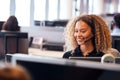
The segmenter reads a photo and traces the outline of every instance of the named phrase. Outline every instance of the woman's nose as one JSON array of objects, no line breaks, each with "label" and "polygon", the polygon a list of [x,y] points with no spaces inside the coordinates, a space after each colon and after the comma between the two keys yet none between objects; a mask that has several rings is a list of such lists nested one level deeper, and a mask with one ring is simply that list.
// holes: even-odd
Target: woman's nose
[{"label": "woman's nose", "polygon": [[79,37],[83,36],[82,35],[81,32],[78,32],[77,35]]}]

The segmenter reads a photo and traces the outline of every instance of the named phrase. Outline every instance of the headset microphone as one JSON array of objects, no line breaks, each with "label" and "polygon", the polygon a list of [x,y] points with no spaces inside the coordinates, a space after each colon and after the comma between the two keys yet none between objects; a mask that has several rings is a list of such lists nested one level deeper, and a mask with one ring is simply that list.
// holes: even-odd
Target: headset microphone
[{"label": "headset microphone", "polygon": [[85,39],[85,42],[87,42],[93,38],[93,35],[91,36],[90,37]]}]

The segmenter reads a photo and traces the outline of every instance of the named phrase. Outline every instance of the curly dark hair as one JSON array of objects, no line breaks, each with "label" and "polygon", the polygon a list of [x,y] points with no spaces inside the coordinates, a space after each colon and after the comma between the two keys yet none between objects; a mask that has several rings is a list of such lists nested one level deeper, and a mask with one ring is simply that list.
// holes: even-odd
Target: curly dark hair
[{"label": "curly dark hair", "polygon": [[20,31],[20,27],[19,27],[17,18],[14,16],[10,16],[4,24],[3,23],[2,30],[11,31]]}]

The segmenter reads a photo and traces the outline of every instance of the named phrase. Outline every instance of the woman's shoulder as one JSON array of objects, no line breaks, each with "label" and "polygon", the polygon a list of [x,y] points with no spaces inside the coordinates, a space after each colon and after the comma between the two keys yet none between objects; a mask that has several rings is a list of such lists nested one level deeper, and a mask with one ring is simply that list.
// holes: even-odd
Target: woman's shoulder
[{"label": "woman's shoulder", "polygon": [[66,51],[63,56],[63,58],[69,58],[71,56],[71,52],[73,51]]},{"label": "woman's shoulder", "polygon": [[110,53],[116,57],[120,57],[120,53],[117,49],[113,48],[111,48],[106,51],[103,52],[106,53]]}]

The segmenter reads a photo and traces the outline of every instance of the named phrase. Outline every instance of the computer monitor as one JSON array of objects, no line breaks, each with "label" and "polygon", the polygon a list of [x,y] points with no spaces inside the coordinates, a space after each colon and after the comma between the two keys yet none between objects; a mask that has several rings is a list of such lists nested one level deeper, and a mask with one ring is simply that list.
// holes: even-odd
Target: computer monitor
[{"label": "computer monitor", "polygon": [[2,25],[3,25],[5,21],[0,21],[0,31],[2,29]]},{"label": "computer monitor", "polygon": [[101,62],[101,57],[69,57],[69,59],[78,60],[85,60],[90,61]]},{"label": "computer monitor", "polygon": [[[76,60],[80,60],[91,61],[98,62],[102,63],[102,59],[101,58],[103,57],[69,57],[69,59]],[[120,57],[115,57],[115,64],[120,64]],[[109,61],[109,60],[108,59],[108,61]]]},{"label": "computer monitor", "polygon": [[68,21],[69,20],[58,20],[54,21],[54,24],[52,25],[57,26],[65,27],[67,25]]},{"label": "computer monitor", "polygon": [[21,54],[13,54],[12,59],[12,64],[15,66],[17,64],[24,66],[28,71],[32,77],[33,80],[120,80],[120,75],[119,77],[120,71],[120,65],[112,64],[103,64],[95,62],[82,61],[78,60],[73,60],[58,58],[49,57],[41,56],[36,56]]},{"label": "computer monitor", "polygon": [[119,52],[120,50],[120,35],[112,35],[112,47],[118,50]]}]

